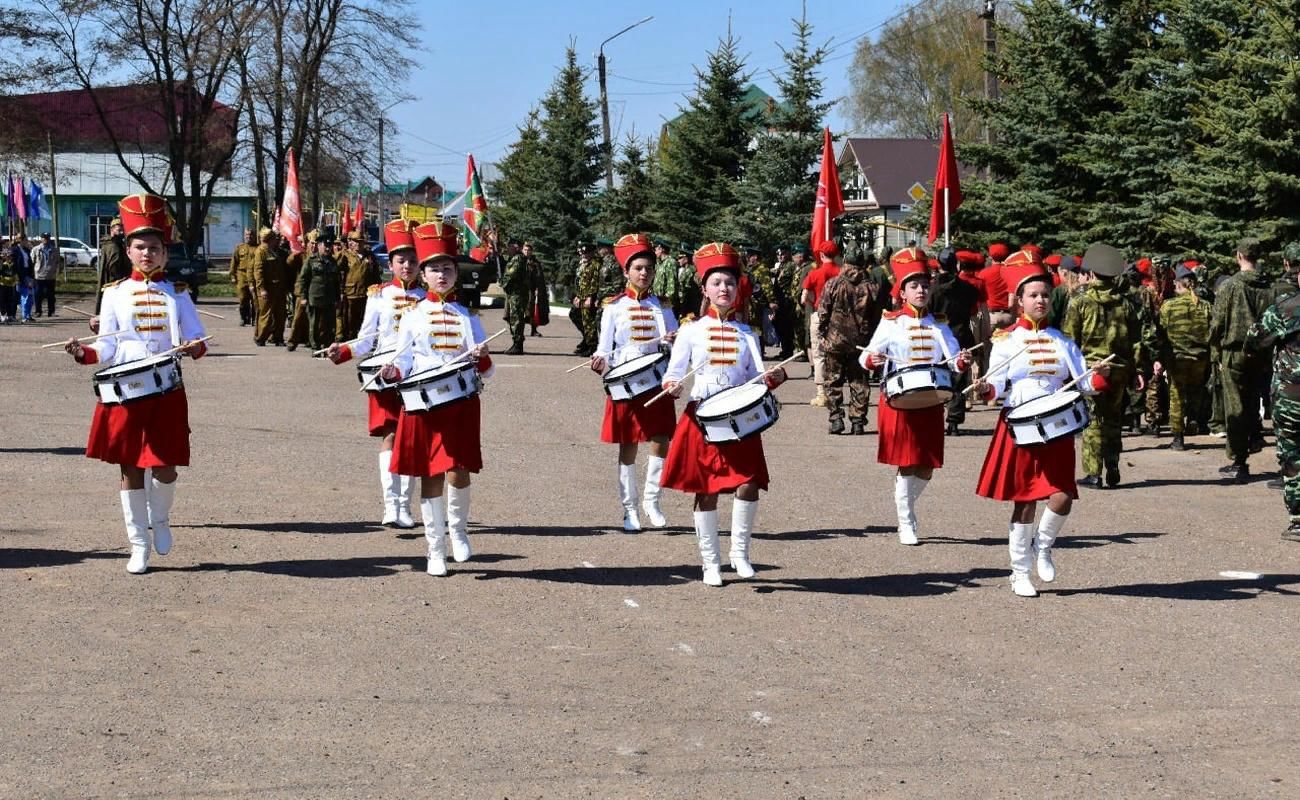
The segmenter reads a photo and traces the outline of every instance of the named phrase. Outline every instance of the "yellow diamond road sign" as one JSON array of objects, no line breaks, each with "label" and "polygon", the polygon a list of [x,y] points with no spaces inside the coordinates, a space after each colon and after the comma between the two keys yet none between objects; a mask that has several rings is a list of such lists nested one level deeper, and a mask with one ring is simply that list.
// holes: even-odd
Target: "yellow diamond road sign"
[{"label": "yellow diamond road sign", "polygon": [[921,183],[917,182],[912,185],[908,190],[908,195],[917,203],[927,196],[928,193],[925,188]]}]

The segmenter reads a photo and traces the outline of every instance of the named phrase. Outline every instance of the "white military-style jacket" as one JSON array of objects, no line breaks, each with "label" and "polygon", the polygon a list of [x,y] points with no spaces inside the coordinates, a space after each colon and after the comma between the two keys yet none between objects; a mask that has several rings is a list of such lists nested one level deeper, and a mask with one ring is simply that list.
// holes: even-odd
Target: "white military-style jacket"
[{"label": "white military-style jacket", "polygon": [[868,368],[868,356],[873,353],[886,357],[885,373],[912,366],[940,363],[955,357],[961,349],[942,315],[938,317],[906,304],[901,308],[884,314],[865,351],[860,354],[859,361],[864,368]]},{"label": "white military-style jacket", "polygon": [[121,335],[104,337],[84,347],[92,356],[83,358],[84,362],[116,365],[147,358],[204,336],[204,328],[185,284],[162,280],[162,269],[155,273],[156,279],[148,279],[135,269],[128,278],[104,286],[99,319],[99,334],[109,334],[121,331]]},{"label": "white military-style jacket", "polygon": [[[478,317],[471,314],[467,308],[451,300],[431,293],[403,315],[399,324],[395,346],[398,352],[393,362],[404,378],[436,368],[451,361],[484,341],[486,337]],[[495,372],[490,357],[485,357],[478,362],[479,373],[486,378]]]},{"label": "white military-style jacket", "polygon": [[666,336],[678,330],[678,323],[671,309],[664,308],[658,298],[648,292],[641,294],[629,286],[623,294],[618,295],[604,305],[596,355],[604,358],[611,368],[634,358],[656,352]]},{"label": "white military-style jacket", "polygon": [[[1054,327],[1037,327],[1034,322],[1022,316],[1014,325],[994,332],[989,360],[991,372],[985,378],[993,390],[989,403],[1000,399],[1008,409],[1055,392],[1068,382],[1082,375],[1087,370],[1081,350],[1075,342]],[[1105,380],[1095,374],[1088,380],[1080,381],[1074,388],[1085,394],[1094,394],[1105,385]]]},{"label": "white military-style jacket", "polygon": [[425,289],[415,285],[406,287],[399,278],[394,278],[390,283],[369,287],[363,321],[358,333],[361,340],[347,346],[352,357],[361,358],[372,352],[382,352],[391,350],[396,346],[400,321],[404,314],[426,297]]},{"label": "white military-style jacket", "polygon": [[736,320],[733,312],[710,308],[706,315],[683,325],[678,331],[663,382],[681,381],[689,370],[696,368],[690,398],[699,402],[725,389],[743,384],[764,371],[758,340],[750,327]]}]

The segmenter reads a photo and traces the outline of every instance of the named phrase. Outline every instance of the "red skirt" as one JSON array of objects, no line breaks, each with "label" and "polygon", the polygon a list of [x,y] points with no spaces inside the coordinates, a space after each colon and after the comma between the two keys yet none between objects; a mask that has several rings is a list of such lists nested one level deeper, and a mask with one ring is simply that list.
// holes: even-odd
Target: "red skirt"
[{"label": "red skirt", "polygon": [[1065,436],[1042,445],[1017,446],[1005,421],[1007,411],[1005,408],[998,419],[979,478],[976,493],[980,496],[1002,501],[1028,502],[1042,500],[1057,492],[1064,492],[1072,498],[1078,497],[1074,471],[1075,455],[1074,436]]},{"label": "red skirt", "polygon": [[911,410],[898,410],[888,405],[882,392],[879,398],[877,422],[878,432],[878,462],[901,467],[920,467],[939,468],[943,466],[944,448],[945,405],[938,405],[930,408]]},{"label": "red skirt", "polygon": [[482,469],[480,442],[480,401],[476,395],[430,411],[412,413],[404,411],[399,415],[390,468],[391,473],[411,476],[430,477],[442,474],[454,468],[476,473]]},{"label": "red skirt", "polygon": [[730,493],[745,483],[754,483],[762,490],[767,490],[769,478],[760,435],[752,436],[738,442],[714,444],[705,440],[695,416],[697,401],[690,401],[677,422],[662,473],[661,486],[688,493],[701,494]]},{"label": "red skirt", "polygon": [[166,466],[188,466],[190,455],[187,399],[183,387],[161,395],[137,400],[121,405],[96,404],[86,447],[86,457],[114,464],[144,468]]},{"label": "red skirt", "polygon": [[607,396],[601,434],[601,441],[607,443],[625,444],[647,442],[657,436],[670,436],[674,433],[676,421],[675,403],[669,398],[662,398],[647,407],[644,403],[656,395],[652,393],[632,400],[615,402]]},{"label": "red skirt", "polygon": [[390,389],[379,392],[368,392],[368,425],[369,435],[373,437],[386,435],[385,427],[397,425],[402,406],[399,392],[395,389]]}]

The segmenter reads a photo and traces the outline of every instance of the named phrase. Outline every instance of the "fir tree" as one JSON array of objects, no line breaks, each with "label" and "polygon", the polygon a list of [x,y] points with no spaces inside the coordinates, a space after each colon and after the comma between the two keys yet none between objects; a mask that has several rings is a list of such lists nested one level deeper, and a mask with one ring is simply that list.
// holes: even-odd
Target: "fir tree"
[{"label": "fir tree", "polygon": [[735,191],[735,203],[725,211],[722,234],[729,240],[750,243],[769,253],[779,244],[789,244],[806,239],[811,229],[811,219],[816,193],[816,166],[822,143],[822,120],[833,103],[821,102],[823,82],[816,72],[827,54],[825,46],[813,48],[811,42],[813,30],[805,16],[794,21],[795,43],[792,49],[782,49],[786,66],[784,73],[775,79],[782,99],[768,121],[768,128],[759,134],[757,146]]},{"label": "fir tree", "polygon": [[499,178],[487,187],[491,197],[490,207],[496,224],[503,235],[516,239],[532,239],[540,236],[547,224],[540,205],[543,189],[541,161],[542,134],[538,111],[534,109],[529,114],[523,126],[519,127],[519,139],[511,146],[507,155],[497,163]]},{"label": "fir tree", "polygon": [[599,208],[593,229],[598,235],[615,239],[627,233],[646,232],[652,230],[652,223],[647,213],[652,193],[645,147],[634,137],[630,135],[621,149],[621,156],[614,166],[617,177],[617,187],[606,191],[600,198]]},{"label": "fir tree", "polygon": [[603,173],[600,147],[597,141],[596,106],[584,93],[585,72],[578,66],[575,49],[572,43],[566,50],[565,63],[542,102],[541,139],[539,149],[539,177],[541,184],[536,211],[546,223],[540,230],[529,235],[534,239],[539,258],[552,274],[588,230],[592,205],[590,194],[593,186]]},{"label": "fir tree", "polygon": [[730,32],[709,55],[706,71],[696,70],[697,86],[683,114],[667,128],[660,147],[651,215],[657,230],[678,239],[691,241],[706,240],[719,234],[722,212],[734,203],[736,182],[740,178],[748,158],[753,126],[745,117],[744,92],[749,78],[738,50],[739,42]]}]

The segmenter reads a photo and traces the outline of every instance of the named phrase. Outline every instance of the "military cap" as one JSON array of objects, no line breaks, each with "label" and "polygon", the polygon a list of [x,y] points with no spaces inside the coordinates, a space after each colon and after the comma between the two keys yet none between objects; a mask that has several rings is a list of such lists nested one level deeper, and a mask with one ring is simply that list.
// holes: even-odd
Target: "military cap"
[{"label": "military cap", "polygon": [[313,229],[306,234],[306,241],[309,243],[313,243],[317,242],[320,238],[320,234],[318,230]]},{"label": "military cap", "polygon": [[1062,271],[1081,272],[1082,270],[1079,259],[1077,259],[1072,255],[1067,254],[1059,256],[1058,269]]},{"label": "military cap", "polygon": [[1124,270],[1125,265],[1122,253],[1112,246],[1102,243],[1095,243],[1085,251],[1083,264],[1084,270],[1102,277],[1116,277]]},{"label": "military cap", "polygon": [[794,253],[805,255],[805,256],[809,254],[809,250],[807,246],[803,244],[796,244],[791,248],[791,252]]},{"label": "military cap", "polygon": [[611,239],[600,237],[596,239],[597,246],[608,247],[613,247],[615,242]]},{"label": "military cap", "polygon": [[264,239],[272,235],[274,232],[271,228],[267,227],[262,227],[259,231],[259,239]]},{"label": "military cap", "polygon": [[324,233],[326,234],[321,234],[317,240],[318,243],[328,246],[335,244],[335,238],[332,234]]},{"label": "military cap", "polygon": [[747,256],[752,255],[761,255],[761,250],[756,246],[748,244],[744,245],[741,245],[739,249]]},{"label": "military cap", "polygon": [[1282,258],[1293,265],[1300,264],[1300,242],[1293,241],[1285,245],[1282,252]]},{"label": "military cap", "polygon": [[364,237],[360,230],[355,230],[355,229],[347,234],[347,239],[351,241],[355,241],[359,242],[364,241]]},{"label": "military cap", "polygon": [[113,217],[110,222],[110,227],[115,226],[121,226],[123,225],[122,221],[120,217]]},{"label": "military cap", "polygon": [[1180,280],[1185,279],[1195,279],[1195,272],[1191,269],[1183,265],[1178,265],[1175,270],[1175,278]]},{"label": "military cap", "polygon": [[678,254],[681,255],[692,256],[695,250],[694,246],[687,242],[683,241],[678,243],[677,250]]}]

